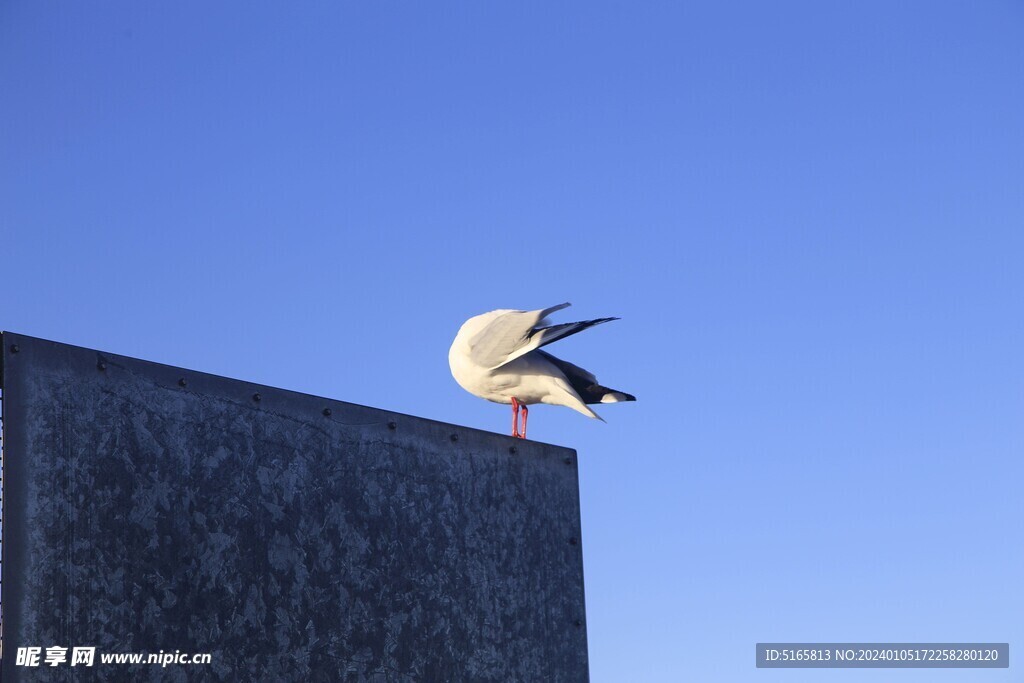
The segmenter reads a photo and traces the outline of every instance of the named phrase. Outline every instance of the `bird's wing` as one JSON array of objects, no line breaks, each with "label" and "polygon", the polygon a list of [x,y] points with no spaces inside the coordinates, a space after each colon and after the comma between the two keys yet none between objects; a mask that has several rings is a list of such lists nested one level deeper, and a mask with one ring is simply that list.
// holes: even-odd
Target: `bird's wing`
[{"label": "bird's wing", "polygon": [[627,401],[636,401],[636,396],[600,385],[594,375],[585,369],[558,358],[544,351],[536,352],[557,368],[564,376],[574,391],[585,404],[612,403]]},{"label": "bird's wing", "polygon": [[536,327],[547,315],[571,305],[564,303],[549,308],[532,311],[510,311],[497,317],[480,332],[470,340],[470,353],[472,361],[481,367],[492,369],[499,367],[535,349],[602,323],[618,318],[605,318],[540,327]]},{"label": "bird's wing", "polygon": [[489,368],[498,367],[508,362],[518,350],[528,343],[536,325],[548,315],[571,305],[567,302],[549,308],[531,311],[509,311],[499,315],[469,341],[471,361],[482,367]]}]

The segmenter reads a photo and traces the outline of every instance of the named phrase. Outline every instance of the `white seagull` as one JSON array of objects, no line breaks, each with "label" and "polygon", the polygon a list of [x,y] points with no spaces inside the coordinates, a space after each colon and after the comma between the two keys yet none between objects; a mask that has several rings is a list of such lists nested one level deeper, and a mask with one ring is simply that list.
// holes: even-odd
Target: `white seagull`
[{"label": "white seagull", "polygon": [[[603,420],[587,404],[635,401],[635,396],[601,386],[590,372],[542,351],[541,347],[599,324],[619,319],[613,317],[551,325],[546,324],[546,316],[571,305],[563,303],[549,308],[531,311],[500,309],[472,317],[462,325],[449,351],[449,362],[452,375],[461,387],[470,393],[493,402],[512,405],[513,417],[512,436],[526,439],[527,405],[539,403],[567,406],[591,418]],[[519,427],[520,409],[522,413],[522,431]]]}]

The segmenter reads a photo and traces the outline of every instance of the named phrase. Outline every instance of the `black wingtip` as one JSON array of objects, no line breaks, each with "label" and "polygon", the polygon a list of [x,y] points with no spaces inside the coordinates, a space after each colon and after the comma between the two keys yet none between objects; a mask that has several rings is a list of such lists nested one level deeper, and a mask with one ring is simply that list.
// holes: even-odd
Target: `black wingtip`
[{"label": "black wingtip", "polygon": [[592,385],[584,392],[588,398],[584,400],[588,403],[605,403],[636,402],[636,397],[630,394],[598,385]]}]

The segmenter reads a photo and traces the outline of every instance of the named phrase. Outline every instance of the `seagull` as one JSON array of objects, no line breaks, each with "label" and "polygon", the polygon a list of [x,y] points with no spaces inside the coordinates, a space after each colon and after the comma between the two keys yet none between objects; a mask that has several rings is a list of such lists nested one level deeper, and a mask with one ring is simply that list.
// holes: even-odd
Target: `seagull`
[{"label": "seagull", "polygon": [[[592,418],[604,421],[588,404],[636,401],[633,395],[601,386],[592,373],[543,351],[541,347],[600,324],[619,319],[612,317],[560,324],[547,324],[547,316],[571,305],[563,303],[549,308],[529,311],[500,309],[472,317],[462,325],[449,351],[449,364],[453,377],[462,388],[474,395],[496,403],[512,404],[512,436],[525,439],[529,405],[540,403],[565,406]],[[523,415],[521,432],[519,425],[520,411]]]}]

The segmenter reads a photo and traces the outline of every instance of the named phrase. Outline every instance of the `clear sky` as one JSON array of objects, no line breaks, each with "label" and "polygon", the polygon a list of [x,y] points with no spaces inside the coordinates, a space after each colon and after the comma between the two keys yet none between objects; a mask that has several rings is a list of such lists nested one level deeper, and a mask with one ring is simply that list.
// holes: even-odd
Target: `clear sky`
[{"label": "clear sky", "polygon": [[1021,671],[766,671],[753,668],[756,641],[1010,641],[1012,661],[1024,657],[1024,9],[1020,2],[535,2],[493,3],[112,1],[92,3],[16,0],[0,4],[0,328],[500,432],[509,429],[509,409],[464,394],[448,374],[447,347],[465,317],[496,308],[537,308],[571,300],[559,320],[615,315],[624,318],[551,347],[639,402],[598,408],[607,425],[562,408],[538,407],[531,414],[530,437],[579,449],[592,681],[596,683],[702,681],[1012,681]]}]

